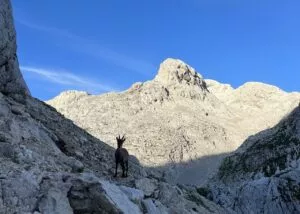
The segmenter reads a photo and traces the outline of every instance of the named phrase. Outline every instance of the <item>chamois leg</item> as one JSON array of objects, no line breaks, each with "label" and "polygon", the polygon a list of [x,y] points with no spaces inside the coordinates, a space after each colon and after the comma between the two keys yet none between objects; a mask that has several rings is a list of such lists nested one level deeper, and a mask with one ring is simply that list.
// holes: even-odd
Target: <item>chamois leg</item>
[{"label": "chamois leg", "polygon": [[122,177],[125,177],[125,166],[124,162],[119,163],[121,164],[122,170]]},{"label": "chamois leg", "polygon": [[125,177],[128,177],[128,161],[126,161],[125,164]]},{"label": "chamois leg", "polygon": [[115,173],[114,177],[117,177],[118,163],[119,162],[116,162]]}]

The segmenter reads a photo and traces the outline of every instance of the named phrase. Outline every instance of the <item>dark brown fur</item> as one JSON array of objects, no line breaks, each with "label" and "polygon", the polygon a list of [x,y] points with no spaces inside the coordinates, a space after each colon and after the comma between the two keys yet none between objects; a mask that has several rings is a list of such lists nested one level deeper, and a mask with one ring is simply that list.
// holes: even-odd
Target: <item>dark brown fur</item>
[{"label": "dark brown fur", "polygon": [[128,175],[128,159],[129,155],[128,151],[124,148],[121,147],[126,139],[124,135],[121,139],[119,135],[119,137],[116,137],[117,143],[118,143],[118,147],[115,152],[115,163],[116,161],[115,176],[114,174],[115,178],[117,176],[118,164],[120,164],[122,168],[122,177],[127,177]]}]

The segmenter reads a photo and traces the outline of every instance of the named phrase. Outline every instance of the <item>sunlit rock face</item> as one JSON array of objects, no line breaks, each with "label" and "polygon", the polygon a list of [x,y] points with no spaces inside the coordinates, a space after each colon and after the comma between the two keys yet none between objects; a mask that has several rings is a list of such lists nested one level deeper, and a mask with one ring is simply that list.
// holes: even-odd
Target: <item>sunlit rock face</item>
[{"label": "sunlit rock face", "polygon": [[211,174],[217,170],[219,162],[226,154],[235,150],[247,137],[276,124],[281,118],[298,105],[300,93],[287,93],[276,87],[260,83],[247,83],[236,89],[227,84],[223,84],[216,81],[203,79],[202,75],[191,66],[178,59],[168,58],[161,63],[154,80],[135,83],[127,90],[120,93],[109,93],[101,95],[90,95],[75,91],[62,93],[48,102],[52,106],[93,135],[107,141],[111,146],[115,146],[115,133],[123,133],[127,135],[128,140],[125,144],[129,151],[138,158],[140,162],[146,166],[166,169],[165,178],[174,182],[200,184],[208,179]]},{"label": "sunlit rock face", "polygon": [[[240,139],[231,133],[236,132],[233,128],[234,124],[230,121],[228,123],[227,118],[235,117],[226,106],[207,90],[206,84],[201,75],[190,66],[180,60],[172,59],[166,59],[161,65],[155,78],[151,81],[135,83],[127,90],[121,93],[110,93],[98,96],[85,94],[81,92],[64,92],[48,103],[93,135],[102,139],[115,147],[115,137],[116,133],[126,134],[127,140],[124,145],[141,163],[148,167],[161,167],[163,170],[167,169],[166,178],[182,182],[202,183],[216,168],[224,153],[231,151],[235,148]],[[191,170],[190,166],[201,168],[194,178],[181,172],[187,169]],[[196,164],[203,156],[216,155],[201,165]],[[184,162],[184,166],[175,166]]]},{"label": "sunlit rock face", "polygon": [[5,93],[16,93],[25,94],[29,95],[30,93],[23,78],[19,68],[18,60],[16,54],[16,34],[13,23],[12,10],[11,5],[9,0],[2,0],[0,3],[0,92]]},{"label": "sunlit rock face", "polygon": [[162,62],[158,71],[158,73],[155,78],[155,80],[160,82],[164,85],[166,86],[171,85],[181,84],[185,85],[196,86],[202,89],[203,90],[207,90],[206,84],[204,80],[200,74],[193,68],[179,59],[175,59],[169,58]]}]

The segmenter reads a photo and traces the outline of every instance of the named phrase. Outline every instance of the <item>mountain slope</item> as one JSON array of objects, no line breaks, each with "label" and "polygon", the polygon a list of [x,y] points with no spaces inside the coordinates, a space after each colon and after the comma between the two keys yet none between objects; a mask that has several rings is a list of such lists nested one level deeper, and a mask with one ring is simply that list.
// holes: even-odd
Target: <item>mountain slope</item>
[{"label": "mountain slope", "polygon": [[[168,171],[165,176],[174,180],[174,182],[200,184],[206,181],[218,166],[219,162],[226,153],[233,151],[250,135],[275,124],[288,112],[296,106],[300,97],[299,93],[289,94],[268,85],[248,83],[238,89],[234,89],[228,85],[224,85],[211,80],[206,80],[190,66],[180,60],[168,59],[161,64],[155,79],[142,83],[137,83],[127,90],[120,93],[111,93],[100,95],[89,95],[85,92],[67,91],[47,102],[71,120],[94,136],[100,137],[113,146],[116,134],[125,132],[128,138],[127,146],[130,152],[138,158],[144,166],[160,166]],[[215,156],[204,161],[203,157]],[[283,99],[285,104],[280,105]],[[190,172],[194,173],[191,179]],[[175,168],[171,166],[181,166]]]},{"label": "mountain slope", "polygon": [[[114,169],[113,148],[90,135],[59,114],[56,110],[40,101],[27,96],[20,101],[0,93],[0,187],[0,213],[36,213],[59,213],[63,214],[74,213],[145,213],[151,211],[158,213],[190,213],[194,210],[201,213],[211,213],[228,212],[215,204],[200,196],[195,189],[180,189],[165,182],[156,177],[155,168],[150,171],[141,167],[134,159],[130,159],[130,166],[129,177],[125,179],[113,179]],[[190,198],[191,193],[194,197]]]},{"label": "mountain slope", "polygon": [[249,82],[235,89],[227,84],[222,84],[212,80],[206,80],[209,90],[230,108],[232,111],[237,112],[242,115],[242,119],[239,123],[239,129],[246,134],[244,138],[259,131],[275,125],[287,114],[298,105],[300,98],[300,93],[292,92],[294,93],[288,93],[283,91],[277,87],[270,85],[257,82]]},{"label": "mountain slope", "polygon": [[214,201],[228,208],[232,208],[239,213],[300,213],[300,189],[299,185],[300,177],[300,108],[298,107],[274,127],[261,132],[256,135],[249,138],[245,142],[238,150],[228,157],[224,159],[219,170],[218,174],[209,186]]},{"label": "mountain slope", "polygon": [[[114,147],[115,136],[120,133],[126,135],[128,140],[126,146],[132,154],[136,156],[144,165],[151,167],[174,163],[197,161],[199,157],[231,151],[236,148],[240,139],[235,130],[233,121],[227,119],[236,117],[227,107],[208,91],[204,80],[194,69],[179,60],[168,59],[161,64],[158,74],[153,81],[134,84],[129,90],[119,93],[112,93],[96,96],[80,92],[71,91],[63,93],[47,103],[57,108],[60,112],[93,135],[104,140]],[[218,162],[211,162],[211,169],[216,168]],[[204,181],[207,176],[200,177]]]}]

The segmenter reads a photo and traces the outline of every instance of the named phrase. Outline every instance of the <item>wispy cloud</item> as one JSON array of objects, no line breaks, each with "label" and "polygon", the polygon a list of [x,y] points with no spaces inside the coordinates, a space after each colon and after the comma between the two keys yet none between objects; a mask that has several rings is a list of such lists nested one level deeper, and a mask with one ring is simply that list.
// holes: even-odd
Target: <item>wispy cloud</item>
[{"label": "wispy cloud", "polygon": [[124,54],[122,54],[111,49],[103,47],[96,42],[86,39],[77,35],[66,30],[53,27],[49,27],[17,19],[16,21],[26,27],[42,32],[50,34],[60,37],[66,41],[64,44],[68,46],[72,50],[89,56],[98,59],[107,61],[112,63],[118,66],[135,72],[140,74],[147,75],[151,74],[156,69],[154,65],[144,60],[134,58]]},{"label": "wispy cloud", "polygon": [[53,70],[41,68],[32,67],[24,66],[20,66],[20,69],[25,73],[27,72],[35,74],[45,79],[54,83],[62,85],[73,86],[77,88],[81,88],[83,90],[97,92],[118,91],[112,87],[108,85],[102,84],[89,79],[81,76],[75,75],[69,72],[63,71]]},{"label": "wispy cloud", "polygon": [[41,25],[38,25],[32,22],[30,22],[23,20],[16,19],[17,22],[26,27],[36,30],[46,33],[52,34],[58,36],[63,37],[67,39],[78,40],[83,40],[82,38],[76,35],[71,33],[66,30],[59,29],[54,27],[49,27]]}]

